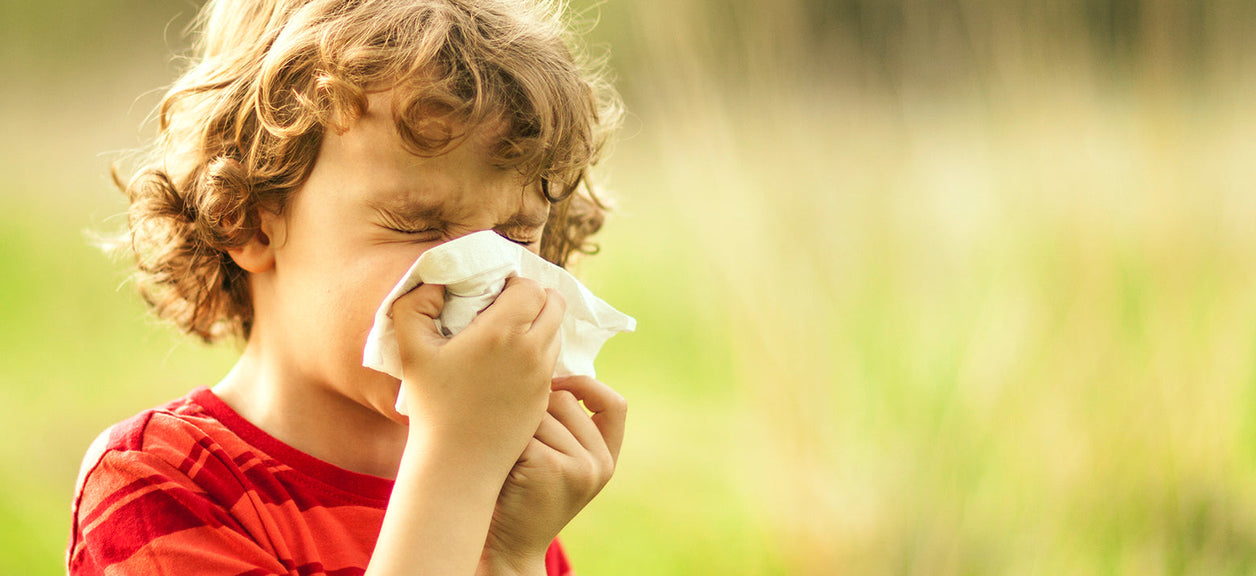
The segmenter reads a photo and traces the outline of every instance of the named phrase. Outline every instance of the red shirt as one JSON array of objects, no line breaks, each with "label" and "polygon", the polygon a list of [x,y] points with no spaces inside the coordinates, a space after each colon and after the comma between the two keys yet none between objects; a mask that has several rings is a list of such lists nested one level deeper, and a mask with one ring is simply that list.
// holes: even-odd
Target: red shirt
[{"label": "red shirt", "polygon": [[[69,575],[126,574],[196,576],[253,575],[347,576],[364,574],[375,544],[392,488],[392,480],[346,471],[283,444],[239,416],[205,387],[187,396],[114,425],[94,442],[84,461],[76,491],[72,532],[67,557]],[[570,565],[557,540],[546,553],[547,575],[572,576]]]}]

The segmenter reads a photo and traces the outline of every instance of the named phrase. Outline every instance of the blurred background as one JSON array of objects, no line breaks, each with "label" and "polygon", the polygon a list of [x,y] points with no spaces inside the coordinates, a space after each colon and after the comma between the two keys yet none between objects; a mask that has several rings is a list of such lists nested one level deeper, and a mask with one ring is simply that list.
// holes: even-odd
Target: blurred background
[{"label": "blurred background", "polygon": [[[585,575],[757,575],[1256,574],[1256,72],[1256,4],[1242,0],[649,0],[572,6],[594,52],[607,52],[631,113],[616,149],[601,171],[619,206],[601,239],[602,253],[577,267],[593,290],[640,321],[639,332],[611,340],[599,361],[599,374],[631,400],[629,436],[615,480],[563,534],[576,566]],[[112,423],[223,376],[235,351],[202,346],[149,319],[127,280],[127,267],[90,246],[84,231],[116,231],[125,204],[107,180],[108,165],[152,133],[145,119],[174,75],[195,1],[3,0],[0,9],[0,391],[0,574],[61,574],[71,495],[80,458],[95,434]]]}]

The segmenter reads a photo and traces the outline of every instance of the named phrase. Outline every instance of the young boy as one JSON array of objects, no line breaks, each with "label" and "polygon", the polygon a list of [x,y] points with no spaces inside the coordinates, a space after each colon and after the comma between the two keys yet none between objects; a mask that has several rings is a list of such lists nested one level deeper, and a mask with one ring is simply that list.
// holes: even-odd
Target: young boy
[{"label": "young boy", "polygon": [[[362,367],[362,350],[377,306],[420,254],[449,239],[489,228],[562,266],[601,225],[602,213],[583,179],[617,117],[614,95],[579,62],[551,8],[507,0],[211,0],[199,16],[195,58],[160,106],[160,133],[149,159],[125,188],[131,200],[128,243],[137,258],[141,291],[159,314],[209,342],[238,336],[245,344],[240,361],[221,382],[111,427],[90,448],[79,480],[68,559],[69,574],[221,575],[570,574],[557,534],[610,479],[622,440],[626,406],[620,395],[590,377],[552,379],[565,301],[531,281],[513,277],[497,300],[460,334],[446,339],[435,327],[443,305],[443,287],[421,284],[392,307],[405,377],[400,380]],[[408,418],[393,408],[401,386],[405,386]]]}]

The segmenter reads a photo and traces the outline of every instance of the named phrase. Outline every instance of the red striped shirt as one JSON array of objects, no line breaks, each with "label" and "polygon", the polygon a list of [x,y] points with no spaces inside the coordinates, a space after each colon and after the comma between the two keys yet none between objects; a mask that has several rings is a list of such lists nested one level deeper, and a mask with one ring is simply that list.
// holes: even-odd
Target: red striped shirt
[{"label": "red striped shirt", "polygon": [[[70,575],[97,575],[262,576],[274,574],[344,576],[363,575],[378,536],[393,484],[391,480],[344,470],[285,445],[239,416],[205,387],[157,409],[147,411],[107,429],[93,444],[85,458],[76,491],[72,532],[67,557]],[[570,565],[557,540],[547,552],[546,566],[549,576],[572,576]]]}]

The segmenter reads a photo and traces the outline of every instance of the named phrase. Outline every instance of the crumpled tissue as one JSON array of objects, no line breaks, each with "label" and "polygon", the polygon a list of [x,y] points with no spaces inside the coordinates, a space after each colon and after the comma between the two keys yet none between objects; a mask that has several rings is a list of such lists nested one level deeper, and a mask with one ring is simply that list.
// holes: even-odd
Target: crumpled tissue
[{"label": "crumpled tissue", "polygon": [[[555,377],[578,375],[595,376],[593,362],[604,342],[616,333],[635,331],[636,320],[616,310],[592,293],[568,272],[488,229],[467,235],[432,248],[419,257],[380,305],[364,348],[363,365],[401,379],[402,371],[399,349],[390,309],[397,299],[423,283],[445,285],[445,303],[436,327],[447,337],[452,337],[463,329],[501,293],[509,277],[519,276],[535,280],[544,287],[555,289],[566,298],[566,310],[560,330],[561,350],[554,372]],[[402,414],[406,413],[403,386],[395,407]]]}]

